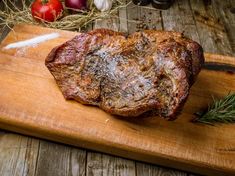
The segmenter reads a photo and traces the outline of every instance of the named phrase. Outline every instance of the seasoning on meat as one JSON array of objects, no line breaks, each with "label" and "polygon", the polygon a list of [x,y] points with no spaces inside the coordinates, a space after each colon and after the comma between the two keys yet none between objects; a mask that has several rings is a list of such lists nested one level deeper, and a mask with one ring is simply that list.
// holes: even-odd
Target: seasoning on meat
[{"label": "seasoning on meat", "polygon": [[189,94],[190,89],[201,69],[204,59],[202,47],[197,43],[183,36],[183,34],[176,32],[172,32],[149,30],[134,33],[128,37],[121,33],[106,29],[98,29],[87,33],[82,33],[71,40],[53,49],[46,59],[46,65],[55,79],[65,98],[68,99],[73,99],[83,104],[95,105],[109,113],[122,116],[138,116],[147,112],[151,112],[170,119],[174,119],[183,106]]}]

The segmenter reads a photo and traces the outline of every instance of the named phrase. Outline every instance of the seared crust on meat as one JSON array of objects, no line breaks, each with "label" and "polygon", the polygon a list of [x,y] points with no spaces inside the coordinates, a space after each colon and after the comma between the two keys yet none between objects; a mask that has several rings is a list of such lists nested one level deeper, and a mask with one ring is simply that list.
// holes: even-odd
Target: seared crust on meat
[{"label": "seared crust on meat", "polygon": [[194,82],[204,62],[204,59],[202,47],[196,42],[184,37],[182,33],[150,30],[134,33],[127,37],[122,33],[106,29],[98,29],[87,33],[82,33],[71,40],[55,48],[51,51],[46,59],[45,64],[55,79],[63,94],[66,99],[73,99],[81,103],[98,106],[107,112],[122,116],[138,116],[148,111],[152,111],[161,116],[171,119],[176,118],[177,113],[181,110],[188,96],[190,88]]}]

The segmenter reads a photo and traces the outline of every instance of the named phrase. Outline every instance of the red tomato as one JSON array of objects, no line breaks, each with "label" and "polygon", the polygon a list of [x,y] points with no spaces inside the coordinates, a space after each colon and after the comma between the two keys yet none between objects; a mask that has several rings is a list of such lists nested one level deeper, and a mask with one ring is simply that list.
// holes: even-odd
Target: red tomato
[{"label": "red tomato", "polygon": [[32,15],[35,19],[41,19],[48,22],[52,22],[56,20],[62,13],[63,11],[63,7],[62,3],[58,0],[35,0],[32,5],[31,7],[31,11]]}]

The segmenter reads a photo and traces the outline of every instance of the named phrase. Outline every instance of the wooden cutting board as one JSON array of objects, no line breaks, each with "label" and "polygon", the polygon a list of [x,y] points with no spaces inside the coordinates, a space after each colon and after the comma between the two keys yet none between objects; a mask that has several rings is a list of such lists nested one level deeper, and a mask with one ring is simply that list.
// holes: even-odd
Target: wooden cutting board
[{"label": "wooden cutting board", "polygon": [[[181,115],[174,121],[167,121],[158,117],[140,119],[124,120],[116,118],[95,107],[85,106],[73,101],[65,101],[52,76],[44,65],[45,58],[52,48],[62,43],[78,34],[75,33],[45,28],[34,26],[18,25],[14,27],[14,32],[10,32],[0,46],[0,127],[9,130],[21,133],[90,149],[116,155],[166,166],[212,175],[235,175],[235,124],[227,124],[211,126],[189,122],[194,117],[193,113],[207,106],[212,100],[211,95],[218,97],[224,96],[230,91],[235,92],[235,76],[233,73],[235,69],[235,58],[217,55],[206,54],[206,67],[200,73],[196,82],[193,86],[186,104]],[[3,49],[7,44],[27,39],[52,32],[58,32],[60,37],[31,47],[16,49]],[[230,71],[221,71],[222,68]]]}]

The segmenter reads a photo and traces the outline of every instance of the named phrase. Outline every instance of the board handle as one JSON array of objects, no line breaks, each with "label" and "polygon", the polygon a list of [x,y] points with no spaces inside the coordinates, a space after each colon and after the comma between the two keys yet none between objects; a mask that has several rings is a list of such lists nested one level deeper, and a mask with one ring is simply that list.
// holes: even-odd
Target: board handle
[{"label": "board handle", "polygon": [[220,55],[216,54],[208,53],[204,53],[205,59],[205,63],[203,67],[205,69],[214,70],[225,71],[235,73],[235,57],[229,56]]}]

